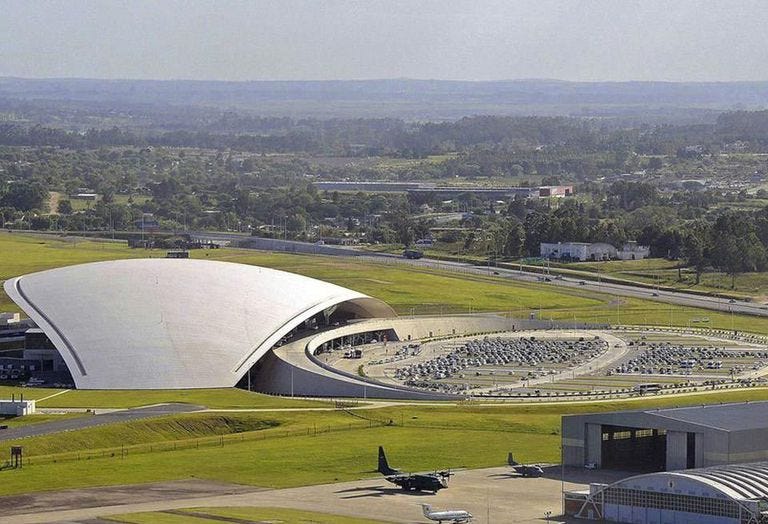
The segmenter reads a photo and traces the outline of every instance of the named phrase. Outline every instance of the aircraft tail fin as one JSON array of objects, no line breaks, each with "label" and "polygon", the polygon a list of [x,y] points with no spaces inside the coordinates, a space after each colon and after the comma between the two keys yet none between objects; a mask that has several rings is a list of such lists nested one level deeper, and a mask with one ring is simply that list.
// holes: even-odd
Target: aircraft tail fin
[{"label": "aircraft tail fin", "polygon": [[383,447],[379,445],[378,456],[378,472],[384,475],[394,475],[399,473],[399,470],[391,468],[388,463]]},{"label": "aircraft tail fin", "polygon": [[428,518],[431,512],[431,505],[427,504],[421,504],[423,511],[424,516]]},{"label": "aircraft tail fin", "polygon": [[519,465],[514,459],[513,457],[513,453],[511,452],[509,452],[508,457],[508,463],[510,466],[514,466]]}]

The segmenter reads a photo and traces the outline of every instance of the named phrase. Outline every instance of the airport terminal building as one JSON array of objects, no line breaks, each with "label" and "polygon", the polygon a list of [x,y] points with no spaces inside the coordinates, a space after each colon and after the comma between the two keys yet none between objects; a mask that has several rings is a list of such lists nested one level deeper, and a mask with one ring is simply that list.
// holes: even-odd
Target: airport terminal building
[{"label": "airport terminal building", "polygon": [[17,365],[40,376],[43,370],[68,372],[65,384],[81,389],[162,389],[243,387],[250,390],[282,395],[432,399],[446,398],[446,394],[384,383],[327,367],[314,354],[328,347],[374,340],[396,341],[428,337],[502,331],[524,321],[489,315],[398,318],[393,309],[381,300],[326,282],[283,271],[249,265],[208,260],[149,258],[90,263],[54,269],[13,278],[4,283],[4,289],[37,326],[25,334],[31,342],[34,334],[44,342],[25,350],[25,361]]},{"label": "airport terminal building", "polygon": [[265,353],[297,330],[360,318],[393,317],[395,311],[381,301],[329,283],[281,271],[248,265],[200,260],[182,260],[157,258],[100,262],[60,268],[22,276],[6,281],[4,289],[47,336],[66,363],[76,387],[94,389],[209,388],[235,386]]}]

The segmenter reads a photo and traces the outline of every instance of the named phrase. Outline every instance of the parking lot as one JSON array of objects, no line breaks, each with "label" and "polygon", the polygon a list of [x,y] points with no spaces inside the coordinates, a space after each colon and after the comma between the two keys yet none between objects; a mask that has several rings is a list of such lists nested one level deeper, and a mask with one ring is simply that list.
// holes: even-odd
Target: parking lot
[{"label": "parking lot", "polygon": [[659,389],[691,387],[733,383],[760,384],[768,370],[768,349],[763,338],[722,331],[643,329],[616,330],[548,330],[496,334],[482,337],[468,337],[423,343],[411,342],[391,342],[361,346],[361,358],[349,359],[327,356],[333,365],[350,372],[362,373],[373,379],[425,389],[461,394],[525,397],[568,397],[588,395],[631,395],[649,383],[657,385]]}]

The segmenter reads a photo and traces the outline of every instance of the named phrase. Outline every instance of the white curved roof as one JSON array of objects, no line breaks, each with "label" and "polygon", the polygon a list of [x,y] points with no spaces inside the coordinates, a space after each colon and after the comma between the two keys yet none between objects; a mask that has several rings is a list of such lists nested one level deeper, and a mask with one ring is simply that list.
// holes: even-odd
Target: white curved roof
[{"label": "white curved roof", "polygon": [[[682,479],[704,485],[734,500],[745,500],[761,498],[768,498],[768,462],[733,464],[669,472],[662,472],[640,475],[621,480],[607,487],[606,489],[641,483],[646,480],[665,479]],[[668,481],[665,480],[658,485],[666,485]]]},{"label": "white curved roof", "polygon": [[383,302],[332,284],[286,272],[242,264],[192,259],[134,259],[77,265],[27,275],[8,280],[4,286],[7,293],[44,331],[62,355],[78,388],[103,389],[194,388],[234,386],[250,367],[289,331],[314,315],[341,303],[350,303],[348,307],[367,317],[395,316],[393,310]]}]

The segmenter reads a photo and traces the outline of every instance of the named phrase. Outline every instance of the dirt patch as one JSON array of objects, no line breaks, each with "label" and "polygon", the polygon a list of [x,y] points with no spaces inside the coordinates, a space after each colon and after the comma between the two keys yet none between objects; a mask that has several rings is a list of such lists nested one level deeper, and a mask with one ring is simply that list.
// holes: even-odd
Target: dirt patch
[{"label": "dirt patch", "polygon": [[57,192],[49,192],[49,211],[50,215],[58,215],[58,205],[61,199],[61,193]]},{"label": "dirt patch", "polygon": [[132,504],[159,501],[221,495],[232,495],[264,491],[264,489],[244,485],[223,483],[194,479],[160,483],[116,486],[38,493],[0,497],[0,514],[4,516],[46,512],[51,512],[108,506]]}]

